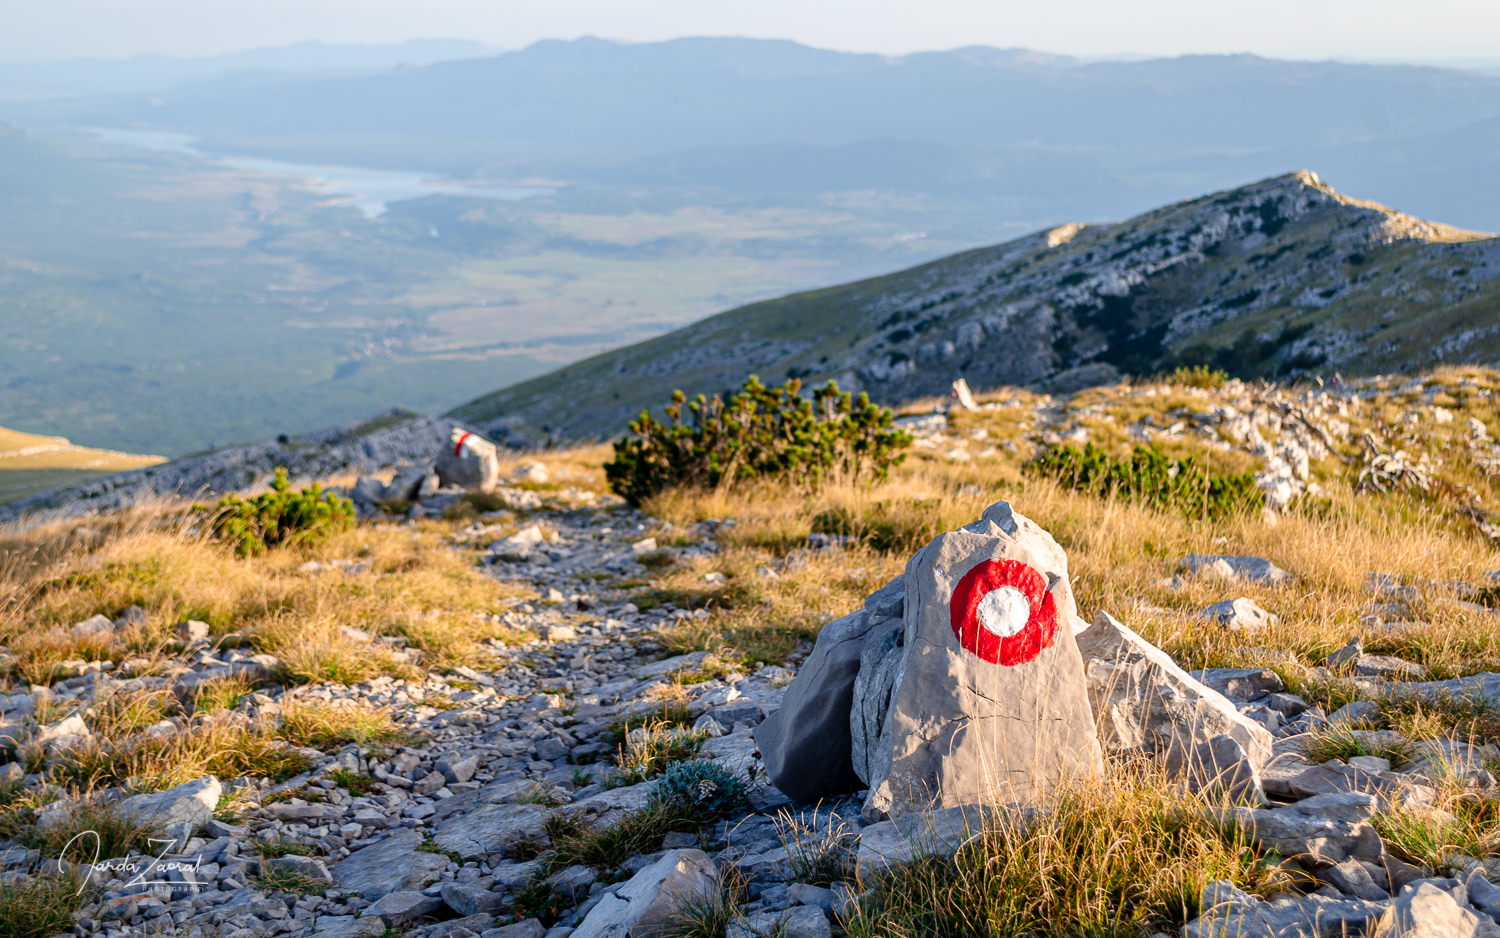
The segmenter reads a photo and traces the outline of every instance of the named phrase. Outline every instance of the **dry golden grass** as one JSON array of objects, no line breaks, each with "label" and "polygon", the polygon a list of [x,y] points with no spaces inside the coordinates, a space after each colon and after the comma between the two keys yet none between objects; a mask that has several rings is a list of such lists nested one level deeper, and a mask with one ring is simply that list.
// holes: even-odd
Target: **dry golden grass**
[{"label": "dry golden grass", "polygon": [[[194,533],[192,518],[161,508],[130,513],[92,544],[68,546],[77,539],[61,525],[12,538],[12,554],[30,559],[0,570],[0,594],[9,610],[0,626],[0,640],[17,659],[12,676],[37,684],[52,683],[63,661],[144,660],[142,667],[176,649],[175,622],[190,618],[209,622],[215,636],[239,632],[258,650],[276,654],[294,680],[358,681],[383,673],[409,676],[413,670],[392,658],[390,645],[353,643],[338,632],[343,625],[407,639],[407,647],[425,652],[424,664],[446,666],[474,661],[474,643],[490,638],[516,640],[516,633],[478,618],[499,613],[530,591],[499,583],[474,568],[471,556],[455,552],[443,538],[452,525],[427,521],[415,528],[364,524],[315,547],[272,551],[259,558],[241,558]],[[131,604],[147,609],[148,621],[105,638],[78,638],[68,626],[98,613],[112,617]],[[332,561],[344,557],[368,566],[362,574],[304,573],[297,569],[308,560]]]},{"label": "dry golden grass", "polygon": [[[1463,455],[1469,416],[1494,422],[1500,410],[1477,390],[1500,385],[1493,372],[1462,372],[1483,377],[1446,425],[1425,421],[1414,445],[1445,459],[1433,494],[1355,494],[1356,467],[1333,455],[1312,467],[1326,494],[1282,515],[1274,526],[1253,515],[1208,523],[1136,503],[1096,499],[1022,471],[1029,443],[1019,439],[1018,455],[1001,449],[993,455],[956,463],[931,450],[914,450],[888,481],[872,487],[832,484],[814,493],[751,485],[731,491],[666,493],[647,506],[649,512],[680,526],[709,518],[733,518],[737,525],[720,533],[721,555],[662,572],[652,583],[665,599],[722,610],[709,620],[687,620],[666,635],[676,650],[705,649],[736,657],[770,661],[813,636],[824,621],[856,609],[861,598],[901,570],[907,557],[934,535],[972,520],[1001,497],[1048,530],[1067,551],[1081,615],[1086,619],[1107,610],[1171,652],[1186,667],[1267,664],[1292,679],[1361,632],[1361,608],[1374,600],[1365,587],[1366,572],[1390,573],[1411,582],[1459,580],[1484,586],[1486,571],[1500,566],[1495,549],[1455,507],[1453,492],[1468,487],[1485,503],[1498,502],[1496,486]],[[1396,635],[1365,633],[1366,650],[1426,664],[1435,678],[1500,669],[1500,619],[1463,607],[1429,586],[1414,615],[1427,624]],[[1122,427],[1150,412],[1164,426],[1172,409],[1207,410],[1218,400],[1177,387],[1147,398],[1124,386],[1086,391],[1068,406],[1104,406],[1115,419],[1099,440],[1110,449],[1129,451]],[[1295,575],[1293,583],[1280,587],[1189,579],[1176,590],[1158,584],[1178,572],[1177,560],[1193,552],[1262,555]],[[756,567],[775,566],[831,513],[848,521],[864,542],[849,551],[804,556],[805,569],[770,579],[755,576]],[[1282,624],[1250,641],[1192,617],[1203,606],[1240,595],[1279,615]],[[987,445],[1018,437],[1027,409],[1007,408],[953,416],[958,435],[985,428]],[[1245,452],[1224,453],[1189,435],[1169,448],[1204,459],[1221,471],[1245,471],[1255,463]],[[1410,394],[1381,405],[1399,418],[1417,398]],[[1002,389],[980,399],[1036,399],[1027,392]],[[1356,431],[1374,424],[1364,412],[1346,418]],[[727,574],[728,583],[715,586],[701,581],[710,570]],[[1146,614],[1147,605],[1164,609],[1166,614]]]}]

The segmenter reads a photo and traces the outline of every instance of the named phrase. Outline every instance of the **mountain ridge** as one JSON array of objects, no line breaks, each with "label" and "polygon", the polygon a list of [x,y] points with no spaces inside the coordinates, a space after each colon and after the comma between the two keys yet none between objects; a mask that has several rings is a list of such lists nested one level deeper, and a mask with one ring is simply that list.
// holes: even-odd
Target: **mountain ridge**
[{"label": "mountain ridge", "polygon": [[943,393],[958,376],[978,387],[1002,384],[1067,386],[1188,364],[1213,364],[1241,374],[1295,375],[1320,367],[1363,373],[1499,353],[1500,243],[1494,235],[1432,222],[1335,190],[1305,170],[1158,208],[1121,223],[1058,225],[999,245],[966,251],[893,274],[736,308],[648,341],[586,360],[458,406],[448,415],[480,426],[525,424],[564,438],[613,435],[644,408],[655,408],[676,388],[695,394],[728,392],[752,372],[769,381],[795,377],[818,383],[830,379],[888,404]]}]

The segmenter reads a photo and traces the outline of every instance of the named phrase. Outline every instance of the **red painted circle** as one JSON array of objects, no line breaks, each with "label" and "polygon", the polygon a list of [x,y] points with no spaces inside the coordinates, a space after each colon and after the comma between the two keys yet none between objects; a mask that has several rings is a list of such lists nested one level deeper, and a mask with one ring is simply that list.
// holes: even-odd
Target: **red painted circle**
[{"label": "red painted circle", "polygon": [[[954,589],[950,601],[950,614],[952,629],[964,648],[987,662],[1010,666],[1028,663],[1053,644],[1058,622],[1055,600],[1047,590],[1045,577],[1035,569],[1018,561],[1001,559],[981,562],[965,574]],[[1020,592],[1030,604],[1030,615],[1024,627],[1013,635],[1003,637],[984,627],[979,619],[979,607],[986,595],[1005,586]]]}]

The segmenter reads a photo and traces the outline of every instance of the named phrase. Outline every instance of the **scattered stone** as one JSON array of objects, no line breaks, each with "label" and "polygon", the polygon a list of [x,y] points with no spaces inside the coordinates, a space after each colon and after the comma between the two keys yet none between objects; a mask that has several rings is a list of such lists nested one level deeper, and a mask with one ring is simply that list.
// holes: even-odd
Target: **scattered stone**
[{"label": "scattered stone", "polygon": [[445,904],[439,897],[427,896],[420,892],[405,890],[388,893],[364,911],[364,917],[377,916],[388,926],[396,928],[437,911]]},{"label": "scattered stone", "polygon": [[1279,623],[1279,618],[1263,609],[1248,598],[1241,597],[1233,600],[1228,600],[1208,606],[1196,613],[1196,617],[1217,622],[1231,631],[1243,631],[1254,632]]},{"label": "scattered stone", "polygon": [[1163,755],[1222,736],[1230,737],[1248,758],[1251,770],[1258,770],[1271,756],[1273,738],[1264,727],[1244,717],[1223,695],[1194,679],[1167,655],[1108,614],[1101,611],[1090,627],[1078,636],[1078,647],[1084,658],[1089,697],[1101,742],[1105,749]]},{"label": "scattered stone", "polygon": [[1276,587],[1292,580],[1292,575],[1265,558],[1246,556],[1195,554],[1184,556],[1178,563],[1178,568],[1190,574],[1215,573],[1227,581],[1253,582]]},{"label": "scattered stone", "polygon": [[1403,887],[1385,912],[1374,931],[1375,938],[1467,938],[1476,934],[1479,922],[1474,913],[1462,907],[1452,895],[1429,881]]},{"label": "scattered stone", "polygon": [[504,900],[502,895],[492,892],[476,883],[468,883],[448,882],[441,886],[441,898],[446,905],[459,915],[467,917],[484,913],[492,913],[502,907]]},{"label": "scattered stone", "polygon": [[1167,754],[1166,769],[1169,776],[1185,778],[1191,791],[1205,793],[1216,799],[1225,798],[1234,803],[1257,805],[1264,803],[1265,796],[1257,765],[1237,740],[1229,735],[1219,735],[1189,747],[1181,744],[1173,746]]},{"label": "scattered stone", "polygon": [[338,885],[343,889],[357,893],[367,899],[376,900],[390,893],[402,891],[420,891],[428,879],[433,878],[447,867],[448,859],[441,854],[417,850],[425,838],[415,830],[403,829],[395,832],[385,839],[356,851],[333,867],[331,871]]},{"label": "scattered stone", "polygon": [[910,813],[864,827],[861,831],[857,860],[861,876],[868,876],[884,872],[894,865],[908,862],[920,856],[949,857],[980,834],[986,821],[986,809],[976,805],[964,805],[955,807]]},{"label": "scattered stone", "polygon": [[441,822],[433,830],[432,839],[441,850],[455,852],[465,857],[492,857],[499,859],[510,845],[524,839],[537,839],[544,836],[544,825],[548,811],[544,806],[532,804],[499,804],[482,806],[466,814],[455,816]]},{"label": "scattered stone", "polygon": [[120,815],[152,828],[163,831],[184,845],[189,837],[211,819],[223,790],[220,782],[212,776],[205,777],[159,792],[132,796],[119,803],[117,810]]},{"label": "scattered stone", "polygon": [[294,855],[288,855],[271,859],[265,862],[269,867],[285,869],[304,877],[322,882],[333,883],[333,878],[323,861],[315,857]]},{"label": "scattered stone", "polygon": [[701,899],[712,896],[718,889],[717,871],[712,861],[700,849],[668,851],[653,863],[640,870],[628,881],[598,903],[573,933],[574,938],[628,938],[651,934],[659,930],[685,899],[695,896]]},{"label": "scattered stone", "polygon": [[745,918],[735,919],[730,922],[726,930],[726,938],[764,938],[769,935],[776,935],[782,938],[831,938],[831,927],[823,911],[815,906],[794,906],[782,912],[758,911]]},{"label": "scattered stone", "polygon": [[385,933],[386,924],[377,916],[329,915],[319,915],[316,920],[316,935],[320,938],[378,938]]},{"label": "scattered stone", "polygon": [[1362,637],[1356,636],[1345,646],[1328,656],[1325,663],[1328,668],[1337,670],[1350,666],[1363,655],[1363,644]]},{"label": "scattered stone", "polygon": [[174,626],[178,641],[187,644],[208,638],[210,631],[210,624],[197,620],[185,620]]},{"label": "scattered stone", "polygon": [[102,637],[106,638],[112,636],[116,627],[114,621],[103,615],[96,615],[72,625],[70,630],[74,638],[89,638]]},{"label": "scattered stone", "polygon": [[481,934],[480,938],[567,938],[574,930],[570,928],[556,928],[550,931],[537,919],[530,918],[519,922],[497,928],[487,930]]}]

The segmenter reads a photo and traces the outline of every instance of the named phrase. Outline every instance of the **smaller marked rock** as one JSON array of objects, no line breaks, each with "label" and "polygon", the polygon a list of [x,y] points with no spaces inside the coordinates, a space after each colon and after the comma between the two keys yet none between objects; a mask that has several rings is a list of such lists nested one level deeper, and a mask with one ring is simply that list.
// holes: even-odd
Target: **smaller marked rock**
[{"label": "smaller marked rock", "polygon": [[458,427],[453,427],[451,437],[452,447],[443,447],[434,463],[434,469],[441,484],[445,486],[457,486],[487,492],[493,491],[498,483],[499,471],[498,453],[493,443]]},{"label": "smaller marked rock", "polygon": [[1228,600],[1208,606],[1198,612],[1197,617],[1215,621],[1231,631],[1244,631],[1253,632],[1279,623],[1279,618],[1263,609],[1248,598],[1241,597],[1233,600]]}]

